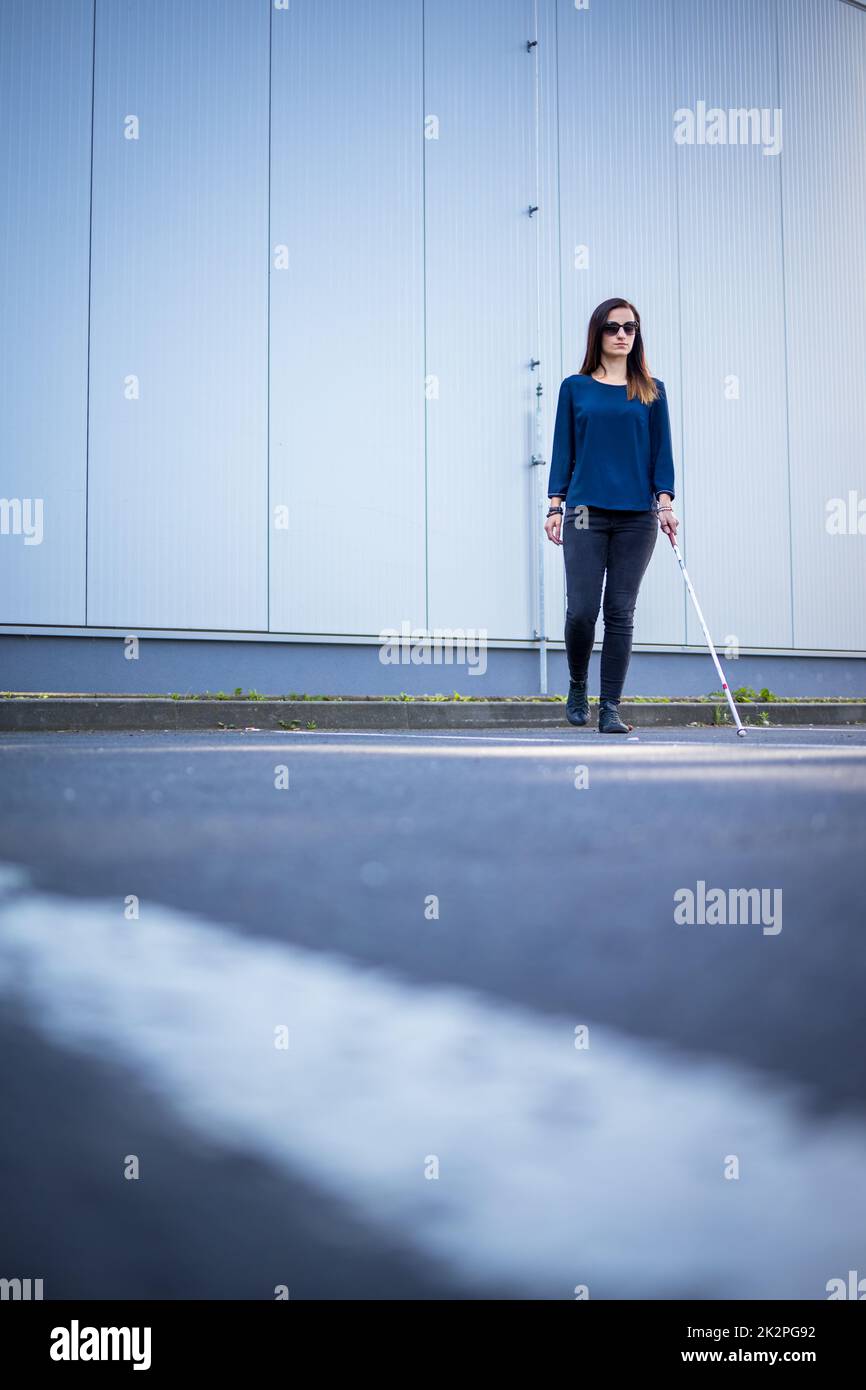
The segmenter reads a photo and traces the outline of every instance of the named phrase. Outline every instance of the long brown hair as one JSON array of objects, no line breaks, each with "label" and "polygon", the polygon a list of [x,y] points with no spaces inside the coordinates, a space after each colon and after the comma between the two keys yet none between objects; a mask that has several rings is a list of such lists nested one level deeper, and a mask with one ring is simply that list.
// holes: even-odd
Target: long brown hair
[{"label": "long brown hair", "polygon": [[646,360],[640,325],[640,316],[633,304],[622,298],[609,298],[598,305],[591,315],[588,328],[586,352],[579,374],[590,375],[599,368],[604,370],[601,358],[602,328],[613,308],[628,308],[638,325],[632,346],[626,358],[627,388],[627,400],[637,398],[644,404],[649,405],[658,397],[659,391],[650,373]]}]

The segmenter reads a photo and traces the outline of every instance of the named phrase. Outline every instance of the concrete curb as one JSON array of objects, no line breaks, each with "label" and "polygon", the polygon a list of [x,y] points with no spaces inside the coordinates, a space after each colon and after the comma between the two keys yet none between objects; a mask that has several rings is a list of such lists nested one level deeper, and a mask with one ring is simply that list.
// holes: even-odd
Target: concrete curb
[{"label": "concrete curb", "polygon": [[[312,720],[317,730],[485,729],[525,727],[567,728],[564,702],[505,700],[478,701],[294,700],[176,700],[158,697],[23,697],[0,698],[0,732],[25,731],[195,730],[221,727],[303,732]],[[744,703],[737,706],[743,723],[759,724],[764,711],[771,726],[830,726],[866,724],[866,702],[832,703],[806,701],[795,703]],[[683,727],[694,723],[712,726],[717,718],[732,725],[725,702],[682,702],[662,704],[623,701],[619,707],[622,718],[637,727]],[[588,730],[597,727],[597,705],[592,706]]]}]

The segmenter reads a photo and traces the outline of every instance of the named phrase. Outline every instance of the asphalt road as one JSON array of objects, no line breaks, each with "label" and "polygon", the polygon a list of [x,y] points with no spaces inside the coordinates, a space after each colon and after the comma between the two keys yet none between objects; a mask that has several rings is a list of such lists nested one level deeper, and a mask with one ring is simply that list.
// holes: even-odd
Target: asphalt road
[{"label": "asphalt road", "polygon": [[[866,1054],[862,1045],[866,975],[862,897],[866,730],[669,730],[644,730],[630,740],[564,731],[464,734],[233,733],[4,736],[1,740],[0,967],[5,1123],[0,1141],[0,1178],[8,1198],[0,1276],[44,1278],[46,1297],[273,1298],[279,1285],[293,1298],[632,1297],[827,1298],[826,1281],[866,1267]],[[678,903],[714,891],[734,921],[679,920]]]}]

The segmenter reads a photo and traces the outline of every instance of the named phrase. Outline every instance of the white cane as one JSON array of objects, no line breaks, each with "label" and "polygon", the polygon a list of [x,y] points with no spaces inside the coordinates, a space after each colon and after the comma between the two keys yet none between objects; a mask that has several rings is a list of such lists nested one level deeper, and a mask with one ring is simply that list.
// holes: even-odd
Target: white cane
[{"label": "white cane", "polygon": [[737,736],[745,737],[747,732],[741,721],[726,680],[694,590],[683,561],[682,555],[674,538],[669,536],[670,541],[695,607],[699,619],[714,663],[736,725]]}]

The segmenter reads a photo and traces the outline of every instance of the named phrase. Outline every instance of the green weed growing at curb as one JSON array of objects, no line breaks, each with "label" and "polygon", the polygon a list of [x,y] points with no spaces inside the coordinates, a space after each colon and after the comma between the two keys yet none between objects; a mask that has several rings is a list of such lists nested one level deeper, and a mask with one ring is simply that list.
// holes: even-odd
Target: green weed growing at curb
[{"label": "green weed growing at curb", "polygon": [[[751,686],[741,686],[731,692],[733,700],[737,703],[762,702],[779,701],[778,697],[765,686],[758,694]],[[709,699],[725,699],[724,693],[721,689],[710,693]]]}]

